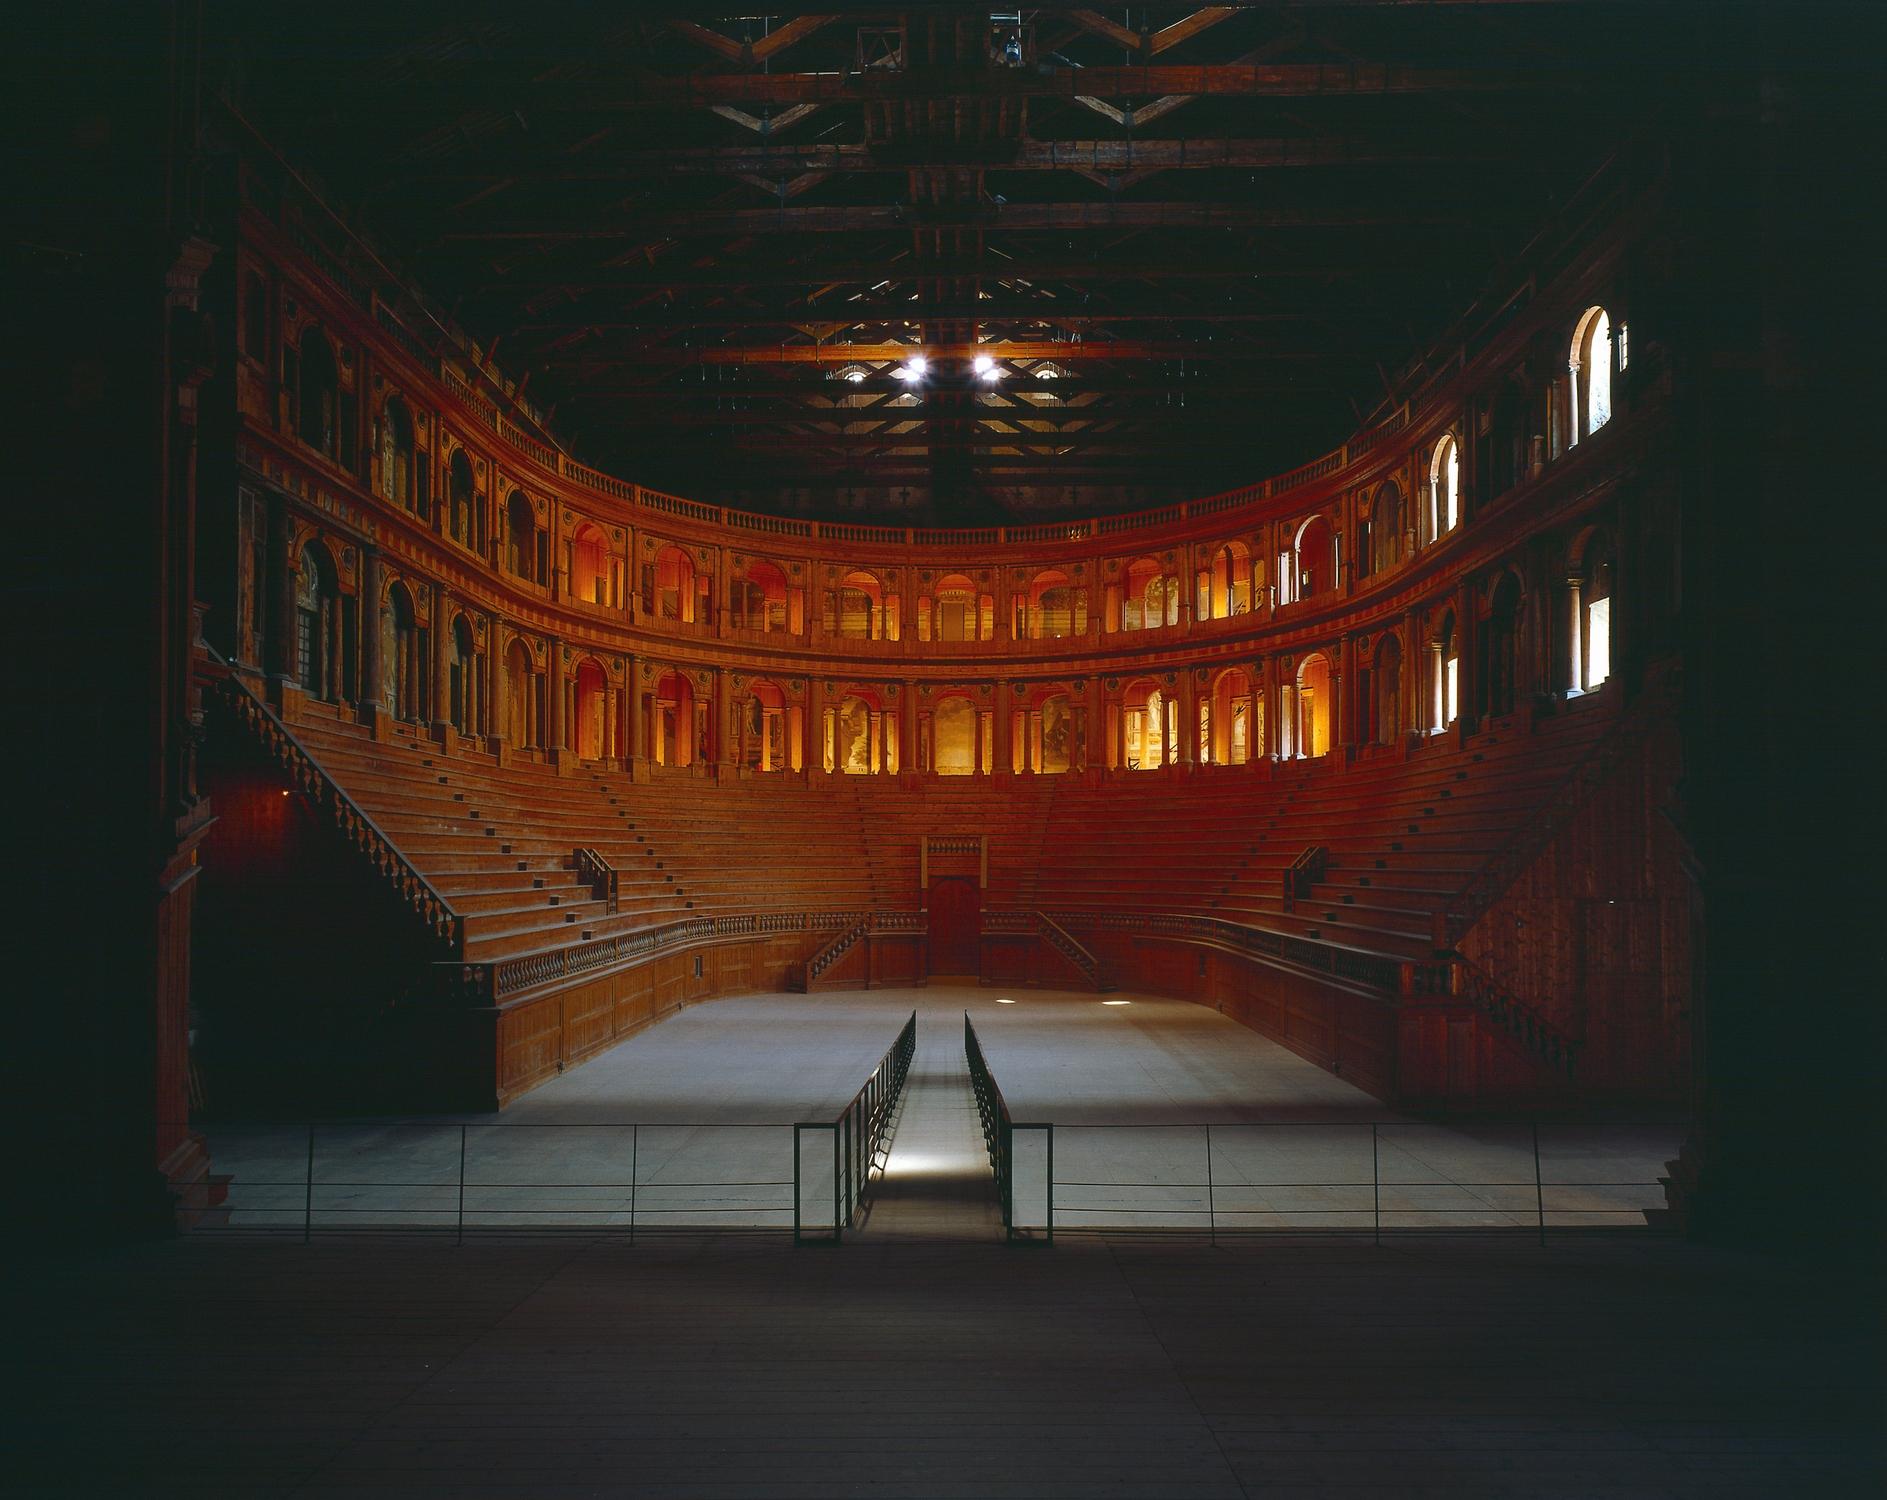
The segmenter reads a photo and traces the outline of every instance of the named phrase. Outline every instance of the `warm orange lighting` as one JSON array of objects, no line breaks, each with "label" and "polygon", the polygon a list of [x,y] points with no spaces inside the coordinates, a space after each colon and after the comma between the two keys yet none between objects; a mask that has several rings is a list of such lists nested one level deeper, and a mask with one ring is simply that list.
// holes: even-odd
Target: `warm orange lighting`
[{"label": "warm orange lighting", "polygon": [[1130,1001],[1123,999],[1110,999],[1100,1003],[1106,1006],[1124,1006],[1130,1004]]}]

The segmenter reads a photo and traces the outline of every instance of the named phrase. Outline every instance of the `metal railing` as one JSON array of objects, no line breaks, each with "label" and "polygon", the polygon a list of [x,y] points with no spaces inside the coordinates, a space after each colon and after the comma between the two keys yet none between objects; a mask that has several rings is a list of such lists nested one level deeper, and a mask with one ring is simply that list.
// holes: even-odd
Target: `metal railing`
[{"label": "metal railing", "polygon": [[[965,1054],[986,1148],[995,1179],[1005,1233],[1010,1241],[1052,1242],[1055,1228],[1053,1187],[1055,1150],[1053,1123],[1014,1121],[986,1060],[969,1014],[964,1012]],[[1039,1180],[1039,1191],[1031,1191],[1027,1184]],[[1017,1190],[1018,1178],[1025,1184],[1020,1195]]]},{"label": "metal railing", "polygon": [[579,879],[589,885],[596,899],[604,901],[608,915],[619,911],[619,873],[599,851],[592,847],[578,846],[573,851],[573,867]]},{"label": "metal railing", "polygon": [[[810,1236],[841,1242],[844,1230],[853,1226],[876,1176],[882,1176],[889,1149],[892,1123],[916,1047],[916,1014],[914,1009],[898,1036],[856,1094],[833,1122],[802,1122],[794,1125],[794,1243],[805,1243]],[[829,1223],[809,1214],[809,1208],[823,1208],[824,1161],[817,1141],[822,1131],[830,1137],[831,1215]],[[805,1172],[808,1144],[814,1151],[815,1172]]]},{"label": "metal railing", "polygon": [[1316,845],[1305,849],[1283,873],[1282,909],[1287,912],[1293,911],[1298,900],[1309,896],[1315,883],[1324,879],[1328,858],[1328,846]]},{"label": "metal railing", "polygon": [[[502,1230],[636,1234],[651,1232],[790,1232],[796,1242],[821,1237],[836,1239],[853,1221],[888,1153],[889,1133],[915,1047],[915,1012],[853,1097],[831,1121],[760,1124],[712,1121],[537,1124],[506,1121],[415,1120],[325,1121],[210,1129],[210,1148],[224,1185],[221,1198],[198,1222],[202,1230],[294,1233],[306,1241],[328,1232],[429,1232],[454,1234]],[[805,1142],[819,1131],[831,1136],[831,1153],[806,1151]]]},{"label": "metal railing", "polygon": [[1683,1127],[1669,1123],[1605,1123],[1476,1119],[1457,1122],[1385,1121],[1060,1125],[1048,1189],[1053,1221],[1061,1230],[1195,1232],[1209,1235],[1305,1232],[1369,1233],[1377,1242],[1387,1233],[1488,1232],[1528,1234],[1545,1243],[1550,1232],[1595,1228],[1647,1230],[1664,1204],[1662,1173],[1679,1148]]}]

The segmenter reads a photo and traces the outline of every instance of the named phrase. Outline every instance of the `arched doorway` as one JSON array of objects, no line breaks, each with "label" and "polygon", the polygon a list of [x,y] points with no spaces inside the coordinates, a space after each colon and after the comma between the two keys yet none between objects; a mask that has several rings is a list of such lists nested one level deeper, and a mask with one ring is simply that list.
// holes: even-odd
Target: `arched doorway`
[{"label": "arched doorway", "polygon": [[935,774],[946,776],[967,776],[976,774],[978,767],[977,731],[979,715],[968,696],[954,695],[938,701],[932,713],[932,764]]},{"label": "arched doorway", "polygon": [[1519,671],[1519,619],[1522,599],[1519,581],[1512,572],[1505,572],[1499,580],[1490,603],[1485,636],[1486,711],[1491,716],[1502,717],[1512,713],[1516,702]]},{"label": "arched doorway", "polygon": [[463,614],[454,619],[450,635],[451,655],[449,666],[449,684],[451,721],[459,734],[469,736],[477,733],[482,714],[482,686],[478,670],[478,662],[472,626]]},{"label": "arched doorway", "polygon": [[1170,757],[1175,706],[1154,683],[1142,681],[1129,687],[1123,697],[1125,765],[1127,769],[1149,770],[1161,768]]},{"label": "arched doorway", "polygon": [[695,698],[692,686],[685,674],[669,671],[658,680],[653,699],[653,759],[658,766],[688,766],[694,762],[697,739]]},{"label": "arched doorway", "polygon": [[382,700],[396,719],[408,722],[420,720],[424,713],[422,695],[425,678],[420,651],[415,609],[410,592],[403,583],[396,582],[389,591],[387,607],[382,614]]},{"label": "arched doorway", "polygon": [[574,679],[575,750],[581,760],[600,760],[609,755],[611,750],[607,711],[607,675],[602,665],[593,658],[586,658],[577,664]]},{"label": "arched doorway", "polygon": [[537,727],[540,721],[538,676],[534,671],[529,651],[521,640],[514,638],[509,645],[505,660],[506,735],[511,745],[516,749],[537,748],[541,742]]},{"label": "arched doorway", "polygon": [[1373,687],[1374,739],[1378,744],[1394,744],[1398,736],[1401,716],[1401,688],[1402,654],[1399,638],[1391,634],[1383,637],[1376,651],[1373,670]]},{"label": "arched doorway", "polygon": [[336,569],[326,548],[318,542],[310,542],[303,548],[296,576],[296,638],[298,677],[302,690],[317,698],[332,699],[339,697],[340,615]]},{"label": "arched doorway", "polygon": [[1244,765],[1255,757],[1255,747],[1262,743],[1262,733],[1257,729],[1259,712],[1251,675],[1246,669],[1234,667],[1219,674],[1209,698],[1209,761],[1221,765]]},{"label": "arched doorway", "polygon": [[1331,744],[1331,692],[1329,659],[1320,652],[1303,659],[1297,672],[1298,755],[1315,759],[1328,754]]}]

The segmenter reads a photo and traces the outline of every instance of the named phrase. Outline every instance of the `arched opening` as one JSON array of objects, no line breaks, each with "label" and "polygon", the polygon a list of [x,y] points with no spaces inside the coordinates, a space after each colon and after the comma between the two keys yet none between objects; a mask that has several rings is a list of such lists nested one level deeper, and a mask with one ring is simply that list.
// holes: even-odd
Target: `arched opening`
[{"label": "arched opening", "polygon": [[1176,704],[1153,683],[1144,681],[1130,685],[1123,697],[1125,766],[1133,771],[1157,769],[1166,764],[1171,755],[1177,730]]},{"label": "arched opening", "polygon": [[668,671],[658,680],[653,697],[650,733],[653,739],[652,757],[658,766],[689,766],[696,760],[702,730],[692,685],[684,673]]},{"label": "arched opening", "polygon": [[965,776],[977,774],[979,768],[978,740],[979,715],[973,702],[966,695],[953,695],[937,701],[932,714],[932,764],[935,774],[945,776]]},{"label": "arched opening", "polygon": [[303,334],[300,347],[298,377],[297,432],[303,442],[329,458],[335,458],[338,448],[338,369],[332,347],[320,330],[310,328]]},{"label": "arched opening", "polygon": [[1369,520],[1369,534],[1366,547],[1359,549],[1359,560],[1367,557],[1371,573],[1381,573],[1401,562],[1404,527],[1403,500],[1399,486],[1391,481],[1384,484],[1374,500]]},{"label": "arched opening", "polygon": [[449,462],[447,484],[447,522],[451,538],[462,545],[476,550],[482,540],[481,529],[476,526],[475,506],[476,494],[472,463],[463,449],[455,449]]},{"label": "arched opening", "polygon": [[1321,653],[1315,653],[1301,661],[1296,677],[1296,706],[1298,718],[1297,753],[1301,756],[1315,758],[1328,754],[1331,744],[1331,676],[1329,659]]},{"label": "arched opening", "polygon": [[607,674],[601,663],[587,656],[577,664],[573,679],[574,747],[579,759],[600,760],[610,755],[613,748],[609,730]]},{"label": "arched opening", "polygon": [[869,572],[856,569],[840,580],[837,587],[826,593],[826,626],[828,633],[847,639],[898,640],[897,598],[888,595],[880,579]]},{"label": "arched opening", "polygon": [[846,695],[836,707],[828,710],[828,729],[829,769],[846,774],[877,774],[886,769],[887,748],[885,744],[886,716],[876,695],[871,693],[852,693]]},{"label": "arched opening", "polygon": [[1502,717],[1513,712],[1517,694],[1519,671],[1519,624],[1522,596],[1518,578],[1510,571],[1503,574],[1496,587],[1490,602],[1485,639],[1486,710],[1491,716]]},{"label": "arched opening", "polygon": [[[944,642],[966,642],[991,639],[993,632],[994,601],[991,595],[979,593],[976,584],[966,575],[952,574],[938,580],[927,612],[930,619],[932,638]],[[925,613],[920,605],[920,622]]]},{"label": "arched opening", "polygon": [[539,727],[542,721],[540,684],[529,651],[521,640],[513,638],[508,648],[505,659],[506,736],[512,746],[519,749],[540,748],[542,741]]},{"label": "arched opening", "polygon": [[522,489],[514,489],[504,509],[504,561],[510,572],[528,583],[538,583],[538,515]]},{"label": "arched opening", "polygon": [[1372,670],[1372,688],[1367,700],[1372,703],[1373,721],[1371,738],[1383,745],[1393,744],[1398,739],[1402,708],[1401,687],[1402,651],[1399,639],[1392,633],[1382,638],[1376,650]]},{"label": "arched opening", "polygon": [[1177,624],[1180,598],[1178,574],[1168,574],[1156,559],[1142,558],[1130,564],[1127,572],[1122,610],[1122,630],[1151,629]]},{"label": "arched opening", "polygon": [[1458,681],[1459,642],[1456,617],[1450,612],[1444,616],[1433,642],[1434,671],[1432,684],[1431,729],[1439,731],[1457,719],[1459,710]]},{"label": "arched opening", "polygon": [[380,464],[381,493],[390,501],[409,510],[413,509],[414,450],[415,446],[413,421],[405,403],[399,396],[389,397],[383,409],[381,425]]},{"label": "arched opening", "polygon": [[1016,600],[1015,634],[1018,639],[1057,639],[1085,634],[1087,627],[1087,602],[1085,589],[1074,587],[1066,574],[1058,570],[1046,570],[1036,575],[1023,595]]},{"label": "arched opening", "polygon": [[730,602],[734,628],[761,633],[786,632],[794,628],[789,621],[789,599],[786,575],[777,565],[765,560],[749,561],[743,575],[731,584],[732,598]]},{"label": "arched opening", "polygon": [[1244,765],[1254,758],[1262,742],[1261,709],[1250,672],[1235,666],[1220,673],[1207,700],[1209,709],[1207,746],[1210,763],[1222,765]]},{"label": "arched opening", "polygon": [[414,602],[404,583],[396,582],[389,591],[387,607],[382,613],[383,701],[396,719],[407,723],[424,719],[423,695],[426,677]]},{"label": "arched opening", "polygon": [[1582,316],[1576,328],[1569,363],[1573,420],[1570,436],[1571,443],[1590,435],[1608,422],[1611,415],[1612,397],[1613,340],[1609,316],[1603,308],[1594,306]]},{"label": "arched opening", "polygon": [[1224,618],[1249,612],[1252,607],[1254,580],[1249,549],[1243,541],[1234,540],[1222,544],[1213,551],[1210,564],[1205,618]]},{"label": "arched opening", "polygon": [[1429,500],[1426,519],[1427,540],[1431,541],[1455,528],[1459,514],[1459,446],[1453,435],[1446,435],[1437,444],[1431,456],[1429,471]]},{"label": "arched opening", "polygon": [[483,685],[472,626],[463,614],[454,619],[450,637],[449,687],[451,722],[459,734],[469,736],[478,732],[482,717]]},{"label": "arched opening", "polygon": [[1066,694],[1054,694],[1045,699],[1031,717],[1031,764],[1040,774],[1062,774],[1080,768],[1084,761],[1080,718]]},{"label": "arched opening", "polygon": [[1614,562],[1609,542],[1601,537],[1588,545],[1585,551],[1580,592],[1580,617],[1576,624],[1577,641],[1576,684],[1582,691],[1590,691],[1602,685],[1611,675]]},{"label": "arched opening", "polygon": [[570,544],[569,577],[573,597],[580,601],[598,605],[612,605],[616,603],[608,544],[601,529],[585,521],[577,527]]},{"label": "arched opening", "polygon": [[1318,514],[1306,519],[1299,528],[1293,544],[1292,569],[1295,582],[1292,600],[1308,599],[1328,591],[1336,586],[1336,533],[1325,516]]},{"label": "arched opening", "polygon": [[692,560],[684,550],[674,545],[666,545],[658,552],[654,560],[645,594],[645,605],[655,618],[689,623],[696,619],[696,574]]},{"label": "arched opening", "polygon": [[737,762],[754,772],[769,773],[788,769],[789,747],[799,739],[789,724],[789,708],[782,689],[771,681],[759,680],[752,683],[739,717]]},{"label": "arched opening", "polygon": [[336,568],[324,545],[311,541],[302,548],[296,575],[296,638],[298,679],[304,691],[318,698],[333,700],[340,698],[342,645],[341,638],[341,615]]}]

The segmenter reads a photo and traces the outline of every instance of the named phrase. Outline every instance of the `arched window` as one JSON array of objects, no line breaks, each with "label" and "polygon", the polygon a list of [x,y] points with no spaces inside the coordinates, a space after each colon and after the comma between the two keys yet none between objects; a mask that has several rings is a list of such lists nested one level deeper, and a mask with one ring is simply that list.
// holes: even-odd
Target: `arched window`
[{"label": "arched window", "polygon": [[530,653],[522,641],[514,637],[507,650],[505,660],[506,735],[513,749],[541,748],[540,726],[542,719],[539,678],[534,669]]},{"label": "arched window", "polygon": [[602,665],[593,658],[586,657],[577,664],[573,679],[574,747],[579,759],[600,760],[614,753],[607,713],[607,675]]},{"label": "arched window", "polygon": [[396,719],[407,722],[418,721],[424,718],[423,695],[426,683],[425,665],[412,597],[406,585],[396,582],[389,591],[387,608],[383,613],[382,653],[383,693],[385,704]]},{"label": "arched window", "polygon": [[1459,710],[1458,675],[1459,642],[1457,623],[1454,613],[1450,612],[1444,616],[1433,642],[1434,669],[1432,686],[1431,729],[1437,733],[1457,719]]},{"label": "arched window", "polygon": [[1026,594],[1016,600],[1016,639],[1048,639],[1063,638],[1085,634],[1087,627],[1087,606],[1086,591],[1071,584],[1066,574],[1057,570],[1049,570],[1038,574],[1029,584]]},{"label": "arched window", "polygon": [[1235,667],[1219,673],[1208,700],[1209,711],[1206,761],[1219,765],[1243,765],[1255,758],[1262,741],[1260,722],[1261,708],[1249,670]]},{"label": "arched window", "polygon": [[979,767],[979,716],[973,701],[958,693],[936,702],[932,715],[932,742],[931,763],[935,774],[942,776],[965,776],[977,774]]},{"label": "arched window", "polygon": [[692,686],[685,673],[670,671],[662,675],[652,696],[653,715],[650,729],[654,761],[657,765],[684,766],[693,764],[705,727],[705,714],[698,713]]},{"label": "arched window", "polygon": [[1080,743],[1081,726],[1079,718],[1066,694],[1055,694],[1046,698],[1031,716],[1031,764],[1039,774],[1062,774],[1078,768],[1082,764],[1083,748]]},{"label": "arched window", "polygon": [[409,510],[414,508],[413,484],[414,470],[414,426],[409,412],[402,398],[395,396],[386,401],[381,420],[380,489],[385,498]]},{"label": "arched window", "polygon": [[1383,745],[1395,744],[1400,732],[1402,696],[1402,652],[1399,639],[1393,634],[1385,634],[1379,643],[1373,663],[1371,691],[1369,697],[1373,707],[1373,733],[1368,737]]},{"label": "arched window", "polygon": [[1590,435],[1608,422],[1611,415],[1611,383],[1613,364],[1613,343],[1610,319],[1604,309],[1594,306],[1583,315],[1576,329],[1569,362],[1573,419],[1568,443]]},{"label": "arched window", "polygon": [[303,548],[296,575],[296,637],[298,676],[302,689],[314,697],[331,700],[340,697],[341,628],[336,569],[326,548],[317,542],[310,542]]},{"label": "arched window", "polygon": [[1581,594],[1581,609],[1578,672],[1578,686],[1586,692],[1601,686],[1611,675],[1613,563],[1609,547],[1601,542],[1587,548]]},{"label": "arched window", "polygon": [[1178,623],[1180,598],[1180,580],[1177,573],[1168,573],[1156,559],[1142,558],[1129,565],[1122,608],[1122,628],[1126,630],[1154,629]]},{"label": "arched window", "polygon": [[572,594],[579,601],[600,605],[612,605],[616,603],[613,574],[607,542],[601,529],[587,521],[577,527],[570,544],[569,575]]},{"label": "arched window", "polygon": [[[1371,573],[1380,573],[1393,567],[1401,560],[1404,523],[1402,497],[1398,484],[1391,481],[1384,484],[1375,499],[1371,512],[1367,554]],[[1366,555],[1359,551],[1359,561]]]},{"label": "arched window", "polygon": [[792,629],[789,611],[789,592],[786,575],[775,563],[756,559],[747,564],[744,574],[731,583],[732,598],[730,602],[734,628],[761,633],[787,632]]},{"label": "arched window", "polygon": [[302,336],[299,356],[297,422],[298,435],[304,443],[331,459],[338,453],[339,428],[338,415],[338,371],[332,347],[321,331],[310,328]]},{"label": "arched window", "polygon": [[1300,526],[1294,544],[1294,572],[1296,583],[1293,599],[1307,599],[1328,591],[1336,586],[1336,533],[1326,518],[1320,514],[1309,518]]},{"label": "arched window", "polygon": [[1303,659],[1298,669],[1296,681],[1296,707],[1298,720],[1297,755],[1305,757],[1321,757],[1329,752],[1331,744],[1331,707],[1330,666],[1328,658],[1319,652]]},{"label": "arched window", "polygon": [[483,682],[471,624],[463,614],[454,619],[450,636],[449,688],[451,721],[459,734],[469,736],[478,732],[482,717]]},{"label": "arched window", "polygon": [[1131,685],[1122,697],[1126,769],[1143,770],[1157,769],[1166,764],[1176,748],[1176,703],[1165,696],[1155,683],[1143,681]]},{"label": "arched window", "polygon": [[826,729],[828,769],[845,774],[873,774],[895,770],[895,752],[888,747],[889,718],[874,693],[853,693],[845,696],[835,708],[828,708]]},{"label": "arched window", "polygon": [[532,582],[541,582],[539,563],[540,554],[539,535],[534,507],[521,490],[514,490],[508,500],[506,510],[506,564],[509,571],[519,578]]},{"label": "arched window", "polygon": [[1220,545],[1212,553],[1209,574],[1207,609],[1202,618],[1224,618],[1248,612],[1252,608],[1253,586],[1250,553],[1244,542],[1235,540]]},{"label": "arched window", "polygon": [[476,548],[480,539],[474,529],[474,507],[475,485],[471,461],[463,449],[455,449],[448,467],[447,522],[451,537],[463,546]]},{"label": "arched window", "polygon": [[1440,440],[1432,452],[1429,476],[1429,501],[1427,513],[1427,540],[1432,541],[1453,529],[1457,523],[1459,511],[1459,446],[1451,433]]},{"label": "arched window", "polygon": [[786,770],[795,756],[799,739],[797,728],[798,709],[787,704],[784,693],[777,684],[765,679],[751,683],[749,696],[744,700],[737,730],[739,740],[737,762],[755,772],[766,773]]},{"label": "arched window", "polygon": [[876,576],[864,570],[855,570],[840,580],[837,587],[826,592],[825,607],[825,627],[828,633],[849,639],[894,640],[899,638],[897,598],[889,594]]},{"label": "arched window", "polygon": [[951,574],[938,580],[931,606],[933,639],[945,642],[966,642],[991,639],[993,634],[994,599],[992,595],[980,593],[974,581],[965,575]]},{"label": "arched window", "polygon": [[696,619],[697,580],[693,561],[682,548],[668,544],[660,549],[651,565],[645,569],[644,588],[644,604],[649,613],[659,619],[687,622]]}]

